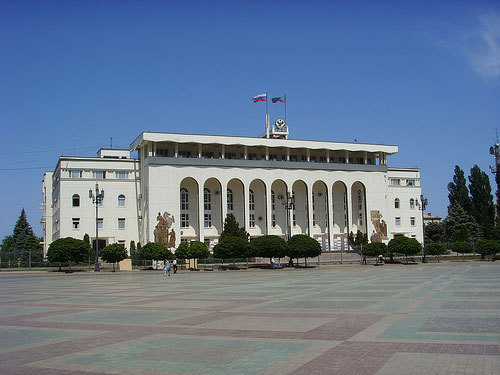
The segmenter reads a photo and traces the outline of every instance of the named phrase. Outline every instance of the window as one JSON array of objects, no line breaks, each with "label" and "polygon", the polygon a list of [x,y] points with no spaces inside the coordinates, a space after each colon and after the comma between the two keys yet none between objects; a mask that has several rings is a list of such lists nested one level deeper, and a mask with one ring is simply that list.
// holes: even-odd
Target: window
[{"label": "window", "polygon": [[409,202],[410,208],[410,209],[414,209],[415,207],[415,201],[412,197]]},{"label": "window", "polygon": [[358,190],[357,195],[358,193],[358,225],[362,226],[363,224],[363,198],[361,190]]},{"label": "window", "polygon": [[236,159],[236,153],[227,152],[226,154],[225,152],[225,159]]},{"label": "window", "polygon": [[248,153],[247,159],[250,160],[256,160],[257,158],[257,154],[255,153]]},{"label": "window", "polygon": [[69,172],[70,178],[82,178],[82,170],[70,170]]},{"label": "window", "polygon": [[391,185],[392,186],[400,186],[400,179],[392,178],[390,179]]},{"label": "window", "polygon": [[205,213],[204,216],[204,227],[207,228],[212,226],[212,218],[211,213]]},{"label": "window", "polygon": [[401,226],[401,218],[399,217],[395,217],[395,225],[397,226]]},{"label": "window", "polygon": [[363,158],[359,158],[358,156],[357,160],[357,164],[364,164],[364,162]]},{"label": "window", "polygon": [[214,153],[212,152],[202,152],[202,158],[213,159],[214,157]]},{"label": "window", "polygon": [[416,183],[415,179],[407,179],[407,186],[414,186],[416,185],[415,181]]},{"label": "window", "polygon": [[249,192],[249,226],[251,227],[255,227],[255,196],[254,191],[250,189]]},{"label": "window", "polygon": [[394,208],[399,209],[400,207],[400,202],[399,198],[396,198],[394,201]]},{"label": "window", "polygon": [[121,193],[118,197],[118,206],[120,207],[124,207],[125,205],[125,196],[122,194]]},{"label": "window", "polygon": [[189,208],[189,194],[187,189],[183,188],[180,189],[181,205],[181,210],[188,210]]},{"label": "window", "polygon": [[416,224],[415,224],[416,222],[415,217],[410,217],[410,224],[413,228]]},{"label": "window", "polygon": [[346,229],[347,225],[347,194],[345,191],[344,196],[343,206],[344,212],[344,226]]},{"label": "window", "polygon": [[316,156],[311,156],[310,158],[310,162],[316,162]]},{"label": "window", "polygon": [[211,209],[211,193],[209,189],[205,188],[204,191],[204,210],[206,211],[210,211]]},{"label": "window", "polygon": [[367,164],[370,165],[372,165],[372,159],[370,158],[367,159]]},{"label": "window", "polygon": [[295,162],[297,162],[297,155],[290,155],[290,161]]},{"label": "window", "polygon": [[276,154],[270,154],[269,156],[269,160],[276,161],[278,160],[278,155]]},{"label": "window", "polygon": [[181,226],[182,228],[186,228],[189,227],[189,214],[185,213],[181,213]]},{"label": "window", "polygon": [[182,151],[180,150],[178,153],[178,157],[181,158],[191,158],[191,151],[184,151],[186,150]]},{"label": "window", "polygon": [[326,156],[320,156],[320,162],[322,163],[326,163]]},{"label": "window", "polygon": [[276,221],[275,204],[275,194],[273,190],[271,190],[271,203],[272,221],[272,227],[275,228],[276,226]]},{"label": "window", "polygon": [[125,218],[118,218],[118,229],[125,229],[126,225],[125,227]]},{"label": "window", "polygon": [[346,158],[344,157],[340,157],[338,158],[339,162],[340,163],[346,163]]},{"label": "window", "polygon": [[295,198],[295,194],[293,190],[292,193],[292,202],[294,202],[292,206],[292,220],[293,226],[295,226],[297,225],[296,216],[296,211]]},{"label": "window", "polygon": [[116,174],[116,178],[119,179],[128,179],[128,172],[126,171],[117,171]]},{"label": "window", "polygon": [[96,179],[105,179],[105,171],[93,171],[93,178]]},{"label": "window", "polygon": [[72,218],[72,228],[75,229],[79,229],[80,227],[80,218]]},{"label": "window", "polygon": [[72,206],[75,207],[79,207],[80,205],[80,196],[78,194],[74,194],[72,197]]},{"label": "window", "polygon": [[227,189],[227,211],[232,211],[234,209],[233,200],[233,193],[231,189]]},{"label": "window", "polygon": [[97,228],[99,229],[103,229],[103,218],[98,218],[97,223]]},{"label": "window", "polygon": [[118,240],[118,244],[124,247],[125,249],[125,245],[126,241],[124,240]]},{"label": "window", "polygon": [[156,151],[156,156],[162,157],[166,157],[168,154],[168,149],[162,148],[157,148]]}]

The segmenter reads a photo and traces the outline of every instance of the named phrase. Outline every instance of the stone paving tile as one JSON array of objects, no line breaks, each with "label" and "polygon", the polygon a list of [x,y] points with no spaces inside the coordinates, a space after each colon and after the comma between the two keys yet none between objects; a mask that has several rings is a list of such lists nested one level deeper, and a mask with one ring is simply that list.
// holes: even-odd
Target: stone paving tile
[{"label": "stone paving tile", "polygon": [[313,269],[257,270],[230,272],[181,272],[168,279],[161,276],[161,271],[143,272],[57,274],[53,273],[0,273],[0,374],[67,375],[71,374],[198,375],[205,374],[238,375],[341,374],[499,374],[500,342],[500,280],[499,265],[491,262],[458,262],[425,265],[345,266],[321,267]]}]

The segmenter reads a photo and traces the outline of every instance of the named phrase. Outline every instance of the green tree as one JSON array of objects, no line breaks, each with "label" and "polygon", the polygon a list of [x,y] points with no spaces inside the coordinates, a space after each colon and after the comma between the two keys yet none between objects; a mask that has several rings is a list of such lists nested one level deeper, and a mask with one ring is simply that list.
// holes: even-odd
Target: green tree
[{"label": "green tree", "polygon": [[321,255],[322,251],[321,246],[317,240],[306,235],[298,234],[293,236],[292,236],[288,242],[288,256],[291,258],[296,258],[298,263],[298,258],[305,258],[305,263],[307,268],[307,258]]},{"label": "green tree", "polygon": [[19,261],[22,260],[24,251],[29,255],[29,252],[36,253],[40,253],[40,244],[31,227],[27,220],[25,210],[23,208],[14,228],[12,236],[12,246],[8,256],[12,266],[16,267],[19,265]]},{"label": "green tree", "polygon": [[487,239],[493,239],[495,236],[494,232],[495,214],[495,208],[493,202],[493,197],[491,194],[491,187],[489,179],[486,173],[481,171],[479,167],[476,164],[471,170],[469,178],[470,183],[469,188],[471,196],[471,200],[472,208],[471,213],[474,218],[481,229],[481,237]]},{"label": "green tree", "polygon": [[172,260],[173,258],[173,254],[167,247],[162,244],[158,243],[150,242],[143,246],[139,251],[140,258],[146,260],[167,260],[165,259]]},{"label": "green tree", "polygon": [[116,244],[108,244],[105,248],[101,250],[100,254],[102,258],[105,262],[113,264],[113,272],[115,272],[115,263],[119,262],[128,257],[128,253],[123,245],[115,243]]},{"label": "green tree", "polygon": [[188,252],[190,259],[206,259],[210,257],[210,252],[205,244],[199,241],[190,241]]},{"label": "green tree", "polygon": [[380,255],[384,256],[385,258],[387,251],[387,246],[385,243],[381,242],[373,242],[365,245],[364,244],[363,251],[363,255],[370,257],[376,257]]},{"label": "green tree", "polygon": [[472,211],[472,205],[471,200],[469,196],[469,192],[466,185],[466,181],[465,177],[464,172],[457,164],[455,167],[455,173],[453,177],[453,182],[448,183],[448,189],[449,193],[448,195],[449,201],[448,212],[449,216],[451,208],[457,204],[458,204],[470,215]]},{"label": "green tree", "polygon": [[136,245],[134,240],[131,240],[130,242],[129,249],[130,255],[130,259],[131,259],[133,263],[137,261],[137,254]]},{"label": "green tree", "polygon": [[465,253],[472,253],[474,249],[471,243],[462,241],[458,241],[453,243],[452,247],[452,251],[456,252],[457,254],[460,253],[463,255],[463,261],[465,261]]},{"label": "green tree", "polygon": [[427,255],[430,255],[437,256],[438,260],[439,263],[440,261],[440,256],[448,253],[448,251],[446,247],[447,246],[440,242],[433,242],[425,245],[425,250]]},{"label": "green tree", "polygon": [[445,231],[446,236],[447,240],[451,241],[456,232],[460,230],[464,226],[468,229],[470,236],[471,240],[478,240],[479,238],[480,230],[478,225],[473,217],[465,212],[465,211],[459,204],[455,204],[449,211],[449,214],[444,221]]},{"label": "green tree", "polygon": [[426,225],[424,230],[425,232],[425,243],[427,244],[446,241],[445,240],[446,236],[445,227],[443,223],[433,222]]},{"label": "green tree", "polygon": [[177,248],[175,252],[175,255],[176,259],[189,259],[189,243],[187,242],[181,242]]},{"label": "green tree", "polygon": [[9,267],[9,255],[11,254],[13,245],[13,241],[12,236],[5,236],[2,241],[1,247],[1,251],[0,262],[1,262],[0,267],[5,268]]},{"label": "green tree", "polygon": [[21,267],[37,266],[41,266],[43,263],[43,248],[41,244],[41,239],[35,236],[31,237],[31,236],[26,240],[24,249],[21,251],[21,255],[19,259]]},{"label": "green tree", "polygon": [[476,245],[476,252],[482,255],[483,260],[485,256],[491,256],[491,258],[492,262],[495,258],[495,254],[497,254],[500,250],[500,242],[496,240],[488,240],[485,239],[478,241]]},{"label": "green tree", "polygon": [[84,241],[69,237],[58,239],[50,243],[47,253],[48,262],[60,263],[58,268],[61,269],[61,263],[65,263],[68,262],[71,270],[71,263],[76,263],[85,262],[88,258],[92,250],[89,245],[89,244]]},{"label": "green tree", "polygon": [[405,256],[406,263],[408,263],[408,256],[414,256],[419,254],[422,250],[422,246],[416,239],[403,236],[399,236],[390,240],[387,247],[389,252],[393,254],[397,253],[401,254]]},{"label": "green tree", "polygon": [[213,249],[213,253],[215,258],[225,259],[246,258],[250,256],[250,252],[252,248],[247,240],[243,237],[230,236],[226,236],[216,244]]},{"label": "green tree", "polygon": [[255,256],[264,257],[270,259],[274,257],[279,258],[279,259],[287,255],[287,245],[286,241],[282,238],[278,236],[274,235],[267,235],[254,238],[249,242],[255,247]]},{"label": "green tree", "polygon": [[234,215],[232,214],[228,214],[225,219],[223,228],[224,228],[218,241],[222,241],[226,236],[239,237],[245,238],[248,242],[249,235],[245,230],[244,228],[240,228],[238,223]]}]

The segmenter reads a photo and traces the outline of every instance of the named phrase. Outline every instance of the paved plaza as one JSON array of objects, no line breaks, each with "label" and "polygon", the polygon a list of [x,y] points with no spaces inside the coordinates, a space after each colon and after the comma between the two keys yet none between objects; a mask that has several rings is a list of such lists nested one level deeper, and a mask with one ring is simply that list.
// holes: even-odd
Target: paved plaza
[{"label": "paved plaza", "polygon": [[275,375],[354,374],[500,374],[500,262],[459,262],[437,264],[366,266],[325,266],[313,269],[253,270],[203,272],[183,272],[164,278],[160,271],[108,273],[32,273],[0,272],[0,374],[34,374],[38,375],[89,374]]}]

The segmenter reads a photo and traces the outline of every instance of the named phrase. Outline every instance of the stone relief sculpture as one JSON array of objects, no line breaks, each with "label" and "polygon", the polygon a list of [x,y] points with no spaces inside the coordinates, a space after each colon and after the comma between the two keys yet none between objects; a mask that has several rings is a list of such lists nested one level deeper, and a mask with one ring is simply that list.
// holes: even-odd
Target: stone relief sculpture
[{"label": "stone relief sculpture", "polygon": [[387,240],[387,225],[383,219],[382,221],[382,214],[377,210],[372,210],[371,212],[370,210],[371,221],[374,226],[375,230],[372,233],[370,237],[371,242],[382,242],[382,240]]},{"label": "stone relief sculpture", "polygon": [[169,248],[175,247],[176,236],[174,230],[170,229],[175,220],[174,216],[167,212],[164,212],[163,216],[159,211],[157,218],[158,223],[154,230],[154,238],[155,242],[160,243],[164,245]]}]

